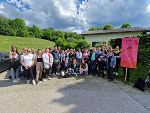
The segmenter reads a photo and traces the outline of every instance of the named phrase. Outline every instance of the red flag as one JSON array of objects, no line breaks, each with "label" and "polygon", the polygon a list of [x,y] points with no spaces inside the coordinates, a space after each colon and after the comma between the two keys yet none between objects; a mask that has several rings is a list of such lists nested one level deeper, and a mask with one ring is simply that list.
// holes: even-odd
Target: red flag
[{"label": "red flag", "polygon": [[123,67],[132,68],[136,68],[137,66],[137,56],[138,52],[139,38],[123,38],[122,41],[121,57],[121,66]]}]

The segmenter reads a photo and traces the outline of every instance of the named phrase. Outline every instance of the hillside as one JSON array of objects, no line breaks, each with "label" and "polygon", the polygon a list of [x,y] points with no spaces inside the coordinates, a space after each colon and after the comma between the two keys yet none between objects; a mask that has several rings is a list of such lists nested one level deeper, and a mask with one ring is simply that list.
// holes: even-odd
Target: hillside
[{"label": "hillside", "polygon": [[0,36],[0,51],[8,51],[6,52],[10,51],[10,49],[12,45],[16,45],[17,46],[19,51],[21,51],[24,47],[37,49],[42,48],[49,48],[53,47],[55,43],[51,41],[41,39],[37,38],[32,38],[22,37],[6,36]]}]

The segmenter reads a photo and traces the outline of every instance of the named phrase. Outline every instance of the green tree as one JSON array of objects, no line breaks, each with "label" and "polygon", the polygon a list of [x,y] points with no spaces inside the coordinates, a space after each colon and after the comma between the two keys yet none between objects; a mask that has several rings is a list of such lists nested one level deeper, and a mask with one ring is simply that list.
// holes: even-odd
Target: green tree
[{"label": "green tree", "polygon": [[34,25],[32,27],[28,27],[28,31],[30,36],[38,38],[41,38],[42,34],[42,32],[38,26]]},{"label": "green tree", "polygon": [[131,28],[131,24],[129,23],[123,23],[121,27],[122,28]]},{"label": "green tree", "polygon": [[43,29],[42,32],[42,37],[40,38],[50,40],[52,41],[51,37],[53,37],[53,30],[48,28],[47,29]]},{"label": "green tree", "polygon": [[80,49],[89,48],[90,46],[89,42],[88,44],[86,40],[80,40],[77,42],[76,49]]},{"label": "green tree", "polygon": [[12,30],[9,24],[9,22],[10,20],[2,16],[0,16],[0,34],[3,35],[10,35],[11,37],[12,33],[11,34]]},{"label": "green tree", "polygon": [[13,31],[13,35],[16,36],[22,36],[20,37],[28,36],[28,33],[27,28],[25,24],[24,20],[17,18],[12,20],[11,21],[10,19],[9,24]]},{"label": "green tree", "polygon": [[106,24],[103,28],[103,30],[109,30],[113,29],[113,26],[110,24]]},{"label": "green tree", "polygon": [[103,30],[103,26],[99,26],[101,27],[91,27],[87,30],[89,31],[102,30]]}]

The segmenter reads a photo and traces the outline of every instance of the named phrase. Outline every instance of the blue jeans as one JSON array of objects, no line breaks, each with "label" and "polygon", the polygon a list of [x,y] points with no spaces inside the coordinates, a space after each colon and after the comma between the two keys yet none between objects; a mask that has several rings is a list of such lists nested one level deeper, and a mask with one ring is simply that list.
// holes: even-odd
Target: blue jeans
[{"label": "blue jeans", "polygon": [[19,67],[14,70],[15,69],[11,68],[11,77],[13,80],[17,78],[19,78],[19,70],[20,68]]},{"label": "blue jeans", "polygon": [[95,61],[91,61],[90,64],[91,72],[94,76],[96,73],[96,65]]}]

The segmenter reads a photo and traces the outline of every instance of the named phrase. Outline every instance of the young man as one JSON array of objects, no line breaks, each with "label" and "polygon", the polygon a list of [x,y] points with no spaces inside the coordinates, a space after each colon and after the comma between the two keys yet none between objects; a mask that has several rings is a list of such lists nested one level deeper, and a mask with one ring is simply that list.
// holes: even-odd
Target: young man
[{"label": "young man", "polygon": [[114,75],[114,69],[116,65],[116,58],[113,53],[113,51],[110,51],[108,59],[108,77],[109,81],[113,81]]}]

